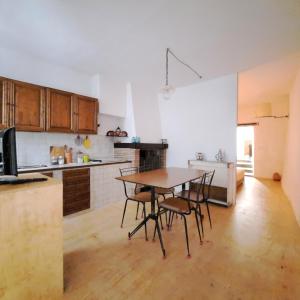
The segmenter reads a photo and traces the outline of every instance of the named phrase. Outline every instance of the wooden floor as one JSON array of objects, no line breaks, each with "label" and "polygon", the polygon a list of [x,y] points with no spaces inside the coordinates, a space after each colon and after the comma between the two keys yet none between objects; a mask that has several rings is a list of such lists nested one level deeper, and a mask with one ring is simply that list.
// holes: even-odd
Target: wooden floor
[{"label": "wooden floor", "polygon": [[[279,183],[266,180],[260,181],[252,178],[247,178],[244,186],[239,190],[236,207],[226,208],[212,206],[213,229],[211,231],[205,218],[205,242],[200,246],[193,217],[188,219],[191,244],[191,258],[187,259],[183,225],[180,219],[175,220],[172,232],[162,231],[168,258],[163,260],[158,239],[154,242],[144,240],[144,231],[142,230],[131,240],[127,240],[127,232],[133,228],[136,223],[134,216],[136,204],[129,205],[124,228],[119,228],[123,204],[119,202],[103,209],[83,214],[79,216],[66,218],[64,227],[65,233],[65,290],[64,299],[80,300],[89,299],[247,299],[300,299],[300,229],[296,222],[288,201],[284,196]],[[153,232],[152,226],[149,230],[149,234]]]}]

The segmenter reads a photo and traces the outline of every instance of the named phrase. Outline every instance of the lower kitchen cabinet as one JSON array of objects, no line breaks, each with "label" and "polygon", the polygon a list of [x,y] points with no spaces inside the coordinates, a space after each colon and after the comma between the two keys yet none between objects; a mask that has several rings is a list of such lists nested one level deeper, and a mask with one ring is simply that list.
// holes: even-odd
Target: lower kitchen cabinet
[{"label": "lower kitchen cabinet", "polygon": [[67,170],[63,171],[62,177],[63,181],[63,215],[67,215],[86,209],[90,208],[90,168],[84,168],[82,169],[77,169]]}]

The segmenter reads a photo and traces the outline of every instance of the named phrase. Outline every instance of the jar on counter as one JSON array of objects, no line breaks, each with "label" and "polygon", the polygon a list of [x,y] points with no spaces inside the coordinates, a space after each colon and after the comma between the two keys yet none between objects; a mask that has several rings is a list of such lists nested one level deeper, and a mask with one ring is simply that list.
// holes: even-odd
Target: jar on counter
[{"label": "jar on counter", "polygon": [[83,157],[83,161],[84,163],[88,163],[89,161],[89,155],[88,154],[84,154]]},{"label": "jar on counter", "polygon": [[64,163],[64,157],[63,156],[59,156],[58,159],[58,163],[59,165],[63,165]]},{"label": "jar on counter", "polygon": [[77,154],[77,163],[81,164],[82,162],[83,164],[83,153],[79,152]]},{"label": "jar on counter", "polygon": [[50,161],[51,165],[57,165],[58,163],[58,157],[56,156],[51,156],[51,157]]}]

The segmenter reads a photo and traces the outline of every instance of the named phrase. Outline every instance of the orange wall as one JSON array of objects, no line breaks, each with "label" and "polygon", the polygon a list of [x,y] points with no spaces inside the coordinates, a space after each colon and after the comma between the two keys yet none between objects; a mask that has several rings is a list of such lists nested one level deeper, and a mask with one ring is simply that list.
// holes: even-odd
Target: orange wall
[{"label": "orange wall", "polygon": [[[249,104],[247,105],[239,105],[238,112],[238,119],[239,123],[258,123],[260,124],[254,127],[254,176],[260,178],[272,178],[274,172],[283,173],[287,129],[288,119],[284,118],[277,119],[271,118],[255,118],[256,104]],[[288,97],[282,97],[282,98],[271,103],[272,105],[272,115],[280,116],[288,114],[289,107],[288,102]]]},{"label": "orange wall", "polygon": [[300,69],[290,94],[290,115],[288,123],[288,130],[287,137],[286,150],[284,164],[284,169],[282,186],[291,203],[296,216],[297,220],[300,226],[300,190],[299,186],[300,182]]}]

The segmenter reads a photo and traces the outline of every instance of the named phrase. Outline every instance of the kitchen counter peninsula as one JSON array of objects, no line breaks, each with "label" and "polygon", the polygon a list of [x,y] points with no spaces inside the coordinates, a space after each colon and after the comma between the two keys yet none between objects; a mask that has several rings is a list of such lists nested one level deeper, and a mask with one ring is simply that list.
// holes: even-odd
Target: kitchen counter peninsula
[{"label": "kitchen counter peninsula", "polygon": [[[0,298],[4,300],[15,299],[48,299],[50,300],[61,299],[63,292],[63,248],[62,183],[58,180],[50,178],[47,181],[14,185],[0,185],[0,264],[1,268],[0,277]],[[19,177],[24,178],[41,177],[41,174],[24,174]]]}]

